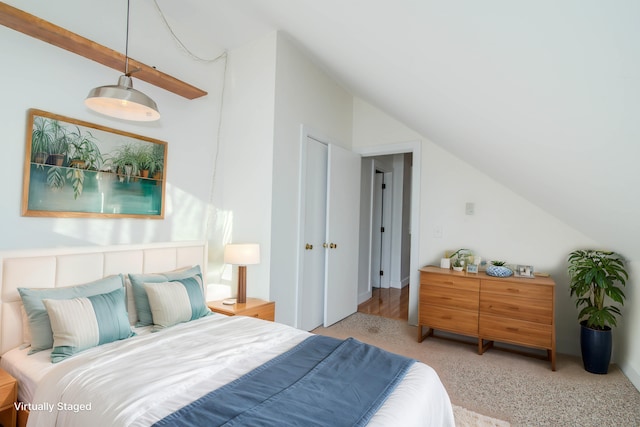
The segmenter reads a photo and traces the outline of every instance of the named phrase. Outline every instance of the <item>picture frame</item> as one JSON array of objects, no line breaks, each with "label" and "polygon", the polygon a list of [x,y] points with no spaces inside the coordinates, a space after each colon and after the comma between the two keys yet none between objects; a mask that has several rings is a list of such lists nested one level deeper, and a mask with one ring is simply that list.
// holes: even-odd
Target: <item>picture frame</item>
[{"label": "picture frame", "polygon": [[477,274],[478,272],[478,264],[467,264],[466,267],[467,273]]},{"label": "picture frame", "polygon": [[533,278],[535,277],[534,272],[534,267],[530,265],[517,265],[514,274],[517,277],[529,278]]},{"label": "picture frame", "polygon": [[21,215],[34,217],[105,218],[135,218],[164,219],[166,176],[167,142],[35,109],[29,109],[27,122]]}]

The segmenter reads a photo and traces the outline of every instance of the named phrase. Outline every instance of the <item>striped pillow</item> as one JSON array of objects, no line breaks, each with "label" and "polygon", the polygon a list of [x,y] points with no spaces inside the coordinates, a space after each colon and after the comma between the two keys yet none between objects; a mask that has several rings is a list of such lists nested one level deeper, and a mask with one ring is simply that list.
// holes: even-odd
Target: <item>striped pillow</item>
[{"label": "striped pillow", "polygon": [[124,287],[111,292],[87,297],[83,297],[64,300],[47,299],[43,300],[49,316],[53,333],[53,350],[51,354],[51,359],[53,363],[59,362],[77,353],[86,349],[133,336],[126,311]]},{"label": "striped pillow", "polygon": [[191,321],[211,314],[206,304],[202,288],[202,279],[200,275],[187,278],[168,282],[158,283],[145,283],[144,285],[148,298],[154,325],[154,330],[165,328],[179,323]]},{"label": "striped pillow", "polygon": [[53,347],[53,337],[49,317],[42,301],[45,299],[68,299],[80,297],[85,297],[110,292],[124,286],[124,279],[122,275],[114,275],[88,283],[74,286],[53,288],[18,288],[28,319],[31,336],[30,349],[29,354]]},{"label": "striped pillow", "polygon": [[161,273],[141,274],[128,274],[132,287],[137,317],[137,321],[136,326],[140,327],[143,326],[153,325],[153,320],[147,294],[144,287],[145,283],[161,283],[169,281],[179,280],[197,275],[201,275],[201,270],[199,265],[191,267],[182,268],[173,271]]}]

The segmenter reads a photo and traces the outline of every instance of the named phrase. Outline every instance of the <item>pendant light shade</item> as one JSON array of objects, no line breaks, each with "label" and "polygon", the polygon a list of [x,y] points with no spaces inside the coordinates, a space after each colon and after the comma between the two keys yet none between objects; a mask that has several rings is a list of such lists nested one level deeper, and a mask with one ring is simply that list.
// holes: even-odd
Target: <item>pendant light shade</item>
[{"label": "pendant light shade", "polygon": [[91,90],[84,102],[87,107],[99,113],[113,117],[127,120],[140,121],[154,121],[159,119],[160,115],[156,103],[146,95],[132,87],[132,78],[123,74],[119,79],[117,85],[110,85],[98,87]]},{"label": "pendant light shade", "polygon": [[146,95],[141,92],[134,89],[129,68],[128,46],[129,40],[129,32],[130,0],[127,0],[127,13],[125,47],[125,66],[124,75],[120,76],[117,85],[110,85],[98,87],[91,90],[85,100],[85,105],[89,108],[99,113],[109,116],[122,119],[136,121],[154,121],[159,119],[160,115],[156,103]]}]

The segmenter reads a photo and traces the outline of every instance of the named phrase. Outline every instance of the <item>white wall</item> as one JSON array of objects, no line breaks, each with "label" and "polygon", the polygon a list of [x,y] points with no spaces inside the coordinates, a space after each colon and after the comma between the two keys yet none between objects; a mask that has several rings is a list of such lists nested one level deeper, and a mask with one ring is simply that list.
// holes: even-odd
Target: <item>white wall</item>
[{"label": "white wall", "polygon": [[295,306],[297,274],[296,261],[299,249],[298,244],[298,220],[300,149],[300,126],[304,124],[308,128],[329,138],[331,142],[350,149],[352,129],[352,96],[330,78],[320,69],[296,46],[279,32],[277,38],[277,61],[275,103],[275,124],[273,138],[273,195],[271,225],[272,234],[271,245],[271,253],[270,298],[277,303],[276,321],[294,326],[296,319]]},{"label": "white wall", "polygon": [[[113,119],[93,113],[82,102],[92,87],[116,83],[121,73],[5,27],[0,27],[0,50],[2,54],[3,93],[0,99],[0,116],[2,120],[2,141],[4,164],[2,168],[2,209],[0,213],[0,249],[11,249],[83,245],[100,245],[205,239],[206,214],[209,197],[219,109],[219,99],[222,80],[222,63],[204,64],[189,59],[176,47],[149,2],[132,2],[132,33],[130,39],[130,55],[209,92],[205,98],[189,100],[134,78],[134,86],[154,99],[158,105],[163,118],[153,123],[136,123]],[[165,220],[117,219],[74,219],[22,217],[20,211],[27,111],[30,107],[165,141],[168,145],[166,201]],[[116,5],[99,1],[61,0],[54,2],[23,0],[8,3],[119,51],[124,51],[125,3]],[[213,57],[221,52],[219,48],[209,46]],[[162,46],[162,55],[150,55],[157,47]]]},{"label": "white wall", "polygon": [[[271,228],[274,114],[274,87],[276,67],[276,32],[264,37],[229,52],[220,147],[219,173],[216,178],[215,193],[216,206],[214,235],[212,240],[227,243],[260,243],[261,264],[247,266],[247,296],[268,299],[270,292],[269,278],[271,259]],[[222,277],[222,282],[230,285],[233,296],[237,290],[237,268],[226,265]]]}]

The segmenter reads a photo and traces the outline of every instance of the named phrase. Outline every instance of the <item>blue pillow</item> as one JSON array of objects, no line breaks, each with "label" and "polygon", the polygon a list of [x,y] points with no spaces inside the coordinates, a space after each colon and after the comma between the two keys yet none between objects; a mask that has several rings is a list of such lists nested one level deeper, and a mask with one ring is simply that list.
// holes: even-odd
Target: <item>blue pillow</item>
[{"label": "blue pillow", "polygon": [[45,299],[43,301],[48,313],[52,327],[54,344],[51,359],[53,363],[59,362],[81,351],[107,343],[135,336],[131,329],[126,310],[124,287],[108,293],[91,296],[63,300]]},{"label": "blue pillow", "polygon": [[144,287],[144,283],[160,283],[192,277],[196,275],[201,275],[201,270],[199,265],[190,268],[163,273],[145,274],[129,274],[129,278],[131,282],[132,286],[138,322],[137,320],[136,326],[146,326],[153,325],[153,320],[148,298],[147,293]]},{"label": "blue pillow", "polygon": [[124,279],[123,275],[114,275],[88,283],[80,285],[67,287],[37,289],[29,288],[18,288],[27,316],[31,334],[31,348],[28,354],[30,354],[53,347],[53,336],[49,317],[46,309],[42,301],[44,299],[69,299],[77,297],[85,297],[110,292],[124,287]]},{"label": "blue pillow", "polygon": [[176,324],[193,320],[213,314],[208,308],[202,290],[202,280],[200,274],[192,277],[174,281],[159,283],[147,283],[144,285],[146,290],[154,324],[154,330],[165,328]]}]

